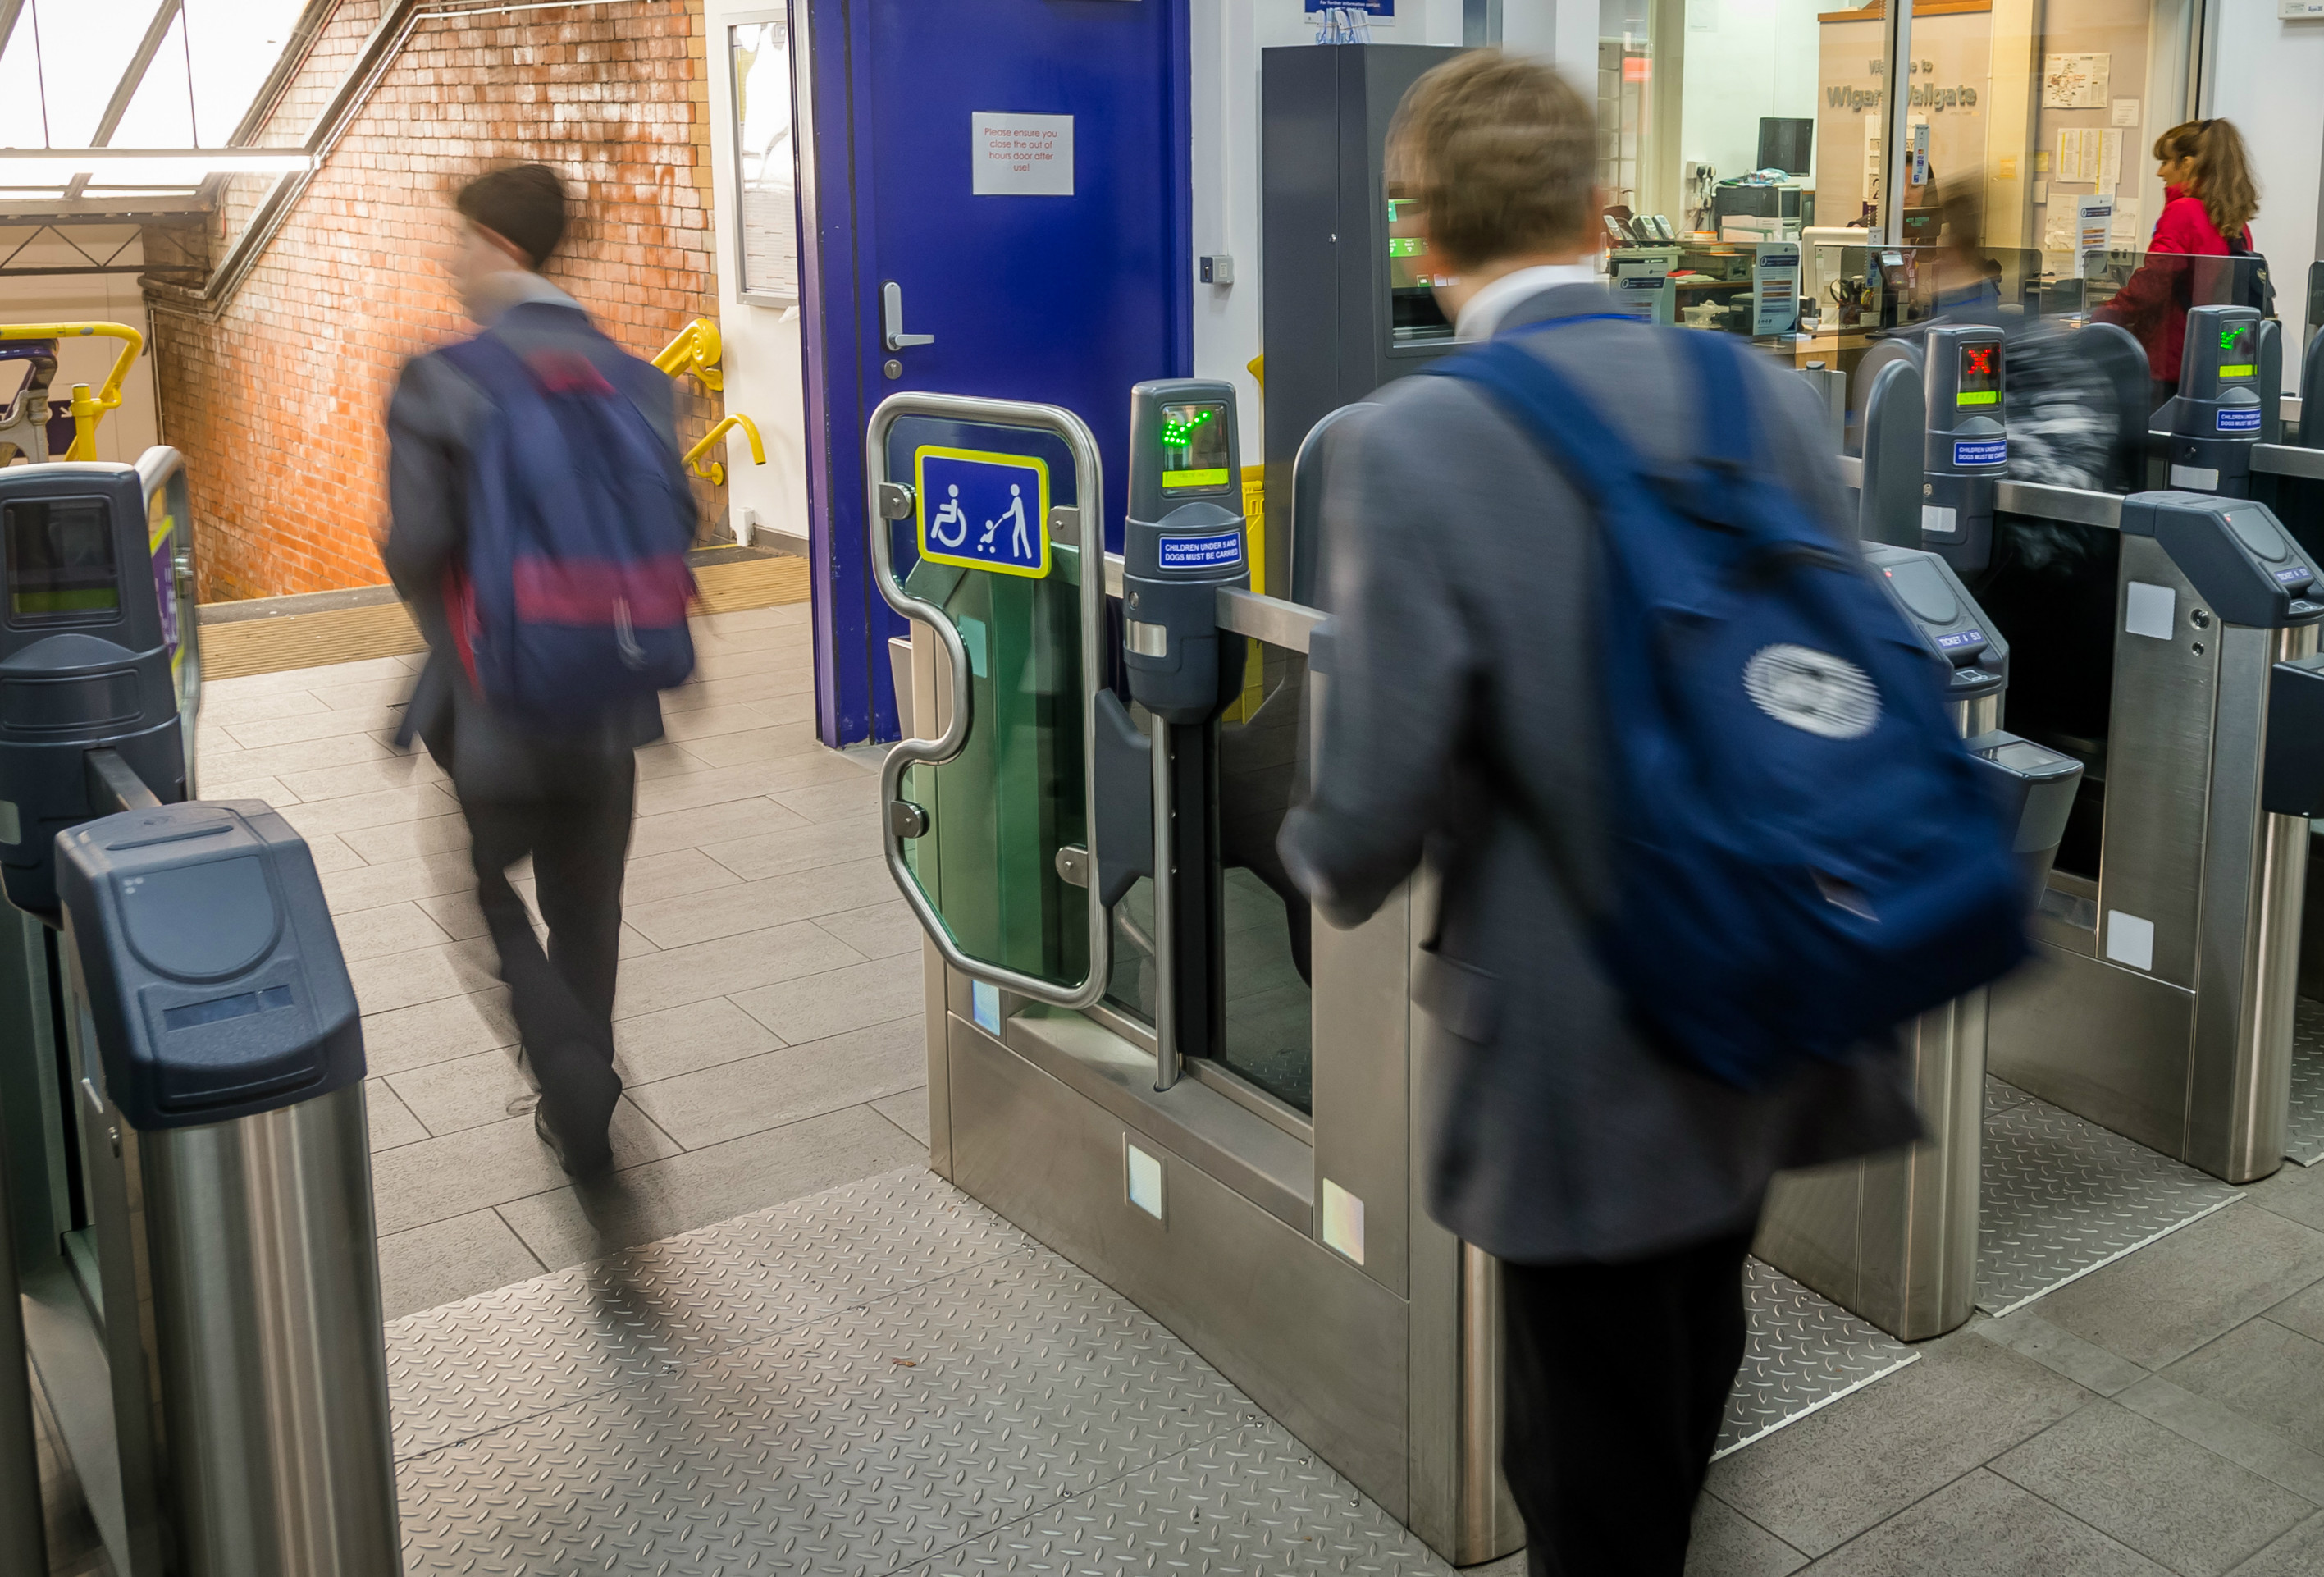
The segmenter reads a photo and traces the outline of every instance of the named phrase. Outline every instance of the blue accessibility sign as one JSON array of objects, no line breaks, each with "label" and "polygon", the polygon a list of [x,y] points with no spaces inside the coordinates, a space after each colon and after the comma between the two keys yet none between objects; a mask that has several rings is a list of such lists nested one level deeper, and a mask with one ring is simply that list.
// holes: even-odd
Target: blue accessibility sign
[{"label": "blue accessibility sign", "polygon": [[1047,463],[1036,456],[924,445],[914,451],[916,515],[920,555],[932,561],[1029,577],[1046,577],[1050,571],[1049,480]]}]

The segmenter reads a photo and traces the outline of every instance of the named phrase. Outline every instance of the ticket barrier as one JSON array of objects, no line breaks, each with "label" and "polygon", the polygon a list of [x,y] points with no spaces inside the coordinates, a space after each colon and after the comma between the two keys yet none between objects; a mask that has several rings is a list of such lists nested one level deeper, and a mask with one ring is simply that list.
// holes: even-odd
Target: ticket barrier
[{"label": "ticket barrier", "polygon": [[[153,449],[134,466],[66,461],[0,469],[5,604],[0,612],[0,884],[14,908],[0,952],[0,1095],[8,1254],[0,1257],[0,1290],[87,1500],[112,1571],[124,1577],[279,1577],[400,1572],[357,1011],[311,858],[296,835],[263,803],[190,803],[200,672],[185,467],[174,450]],[[35,1472],[29,1525],[15,1497],[0,1499],[0,1545],[12,1570],[45,1571]],[[0,1389],[0,1464],[31,1429],[16,1397]],[[0,1350],[0,1370],[23,1371],[14,1348]]]},{"label": "ticket barrier", "polygon": [[[1107,555],[1097,448],[1079,419],[1054,407],[903,392],[879,406],[866,444],[875,583],[913,631],[890,647],[910,732],[882,771],[888,865],[926,932],[932,1164],[940,1174],[1123,1293],[1178,1334],[1375,1501],[1456,1565],[1498,1558],[1524,1536],[1499,1474],[1499,1296],[1494,1262],[1434,1225],[1422,1210],[1415,1092],[1426,1045],[1410,989],[1416,945],[1410,890],[1351,933],[1314,925],[1271,853],[1303,770],[1306,687],[1321,680],[1320,611],[1247,591],[1232,387],[1177,381],[1136,391],[1123,554]],[[1012,504],[1038,496],[1039,539],[1018,539]]]}]

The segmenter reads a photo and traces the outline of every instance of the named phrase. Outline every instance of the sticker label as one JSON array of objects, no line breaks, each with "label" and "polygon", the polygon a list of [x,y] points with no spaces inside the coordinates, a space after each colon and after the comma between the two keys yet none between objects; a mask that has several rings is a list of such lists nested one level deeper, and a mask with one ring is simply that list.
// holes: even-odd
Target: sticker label
[{"label": "sticker label", "polygon": [[1958,534],[1958,512],[1954,507],[1926,504],[1922,506],[1921,517],[1922,530],[1926,534],[1950,536]]},{"label": "sticker label", "polygon": [[2125,605],[2125,628],[2127,634],[2168,641],[2175,638],[2175,590],[2169,586],[2133,581],[2127,585]]},{"label": "sticker label", "polygon": [[2220,474],[2217,468],[2191,466],[2173,463],[2170,467],[2169,479],[2172,487],[2201,492],[2214,492],[2219,484]]},{"label": "sticker label", "polygon": [[1243,555],[1241,530],[1234,530],[1219,532],[1160,536],[1157,548],[1159,567],[1166,570],[1231,567],[1241,565]]},{"label": "sticker label", "polygon": [[1953,465],[1960,466],[1976,466],[2005,465],[2007,459],[2007,442],[2006,438],[1996,439],[1956,440],[1953,445]]},{"label": "sticker label", "polygon": [[1048,468],[1040,457],[926,446],[914,450],[915,515],[921,557],[937,562],[1035,578],[1047,576],[1052,565],[1047,524],[1050,508]]},{"label": "sticker label", "polygon": [[2301,584],[2311,582],[2315,577],[2313,572],[2306,567],[2296,565],[2275,572],[2275,577],[2281,582],[2286,584]]},{"label": "sticker label", "polygon": [[1986,643],[1987,638],[1981,631],[1974,629],[1939,636],[1935,642],[1941,650],[1950,650],[1964,647]]},{"label": "sticker label", "polygon": [[2238,407],[2220,410],[2216,413],[2215,430],[2221,432],[2255,432],[2260,429],[2262,423],[2262,410],[2256,407]]}]

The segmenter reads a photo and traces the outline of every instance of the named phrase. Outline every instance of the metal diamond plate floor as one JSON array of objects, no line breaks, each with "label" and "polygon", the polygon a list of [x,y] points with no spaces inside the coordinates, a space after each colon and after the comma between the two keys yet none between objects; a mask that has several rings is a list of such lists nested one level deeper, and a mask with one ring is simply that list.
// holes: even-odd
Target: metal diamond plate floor
[{"label": "metal diamond plate floor", "polygon": [[[1179,1341],[1118,1295],[925,1171],[894,1173],[402,1319],[387,1327],[407,1571],[417,1574],[746,1573],[933,1577],[1130,1572],[1444,1574],[1443,1564]],[[1749,1268],[1752,1343],[1720,1448],[1729,1452],[1914,1360],[1908,1351],[1756,1261]]]},{"label": "metal diamond plate floor", "polygon": [[1995,1089],[2023,1094],[1988,1080],[1982,1173],[1978,1305],[1994,1316],[2006,1314],[2237,1199],[2236,1190],[2190,1167],[2031,1096],[1996,1109]]},{"label": "metal diamond plate floor", "polygon": [[1746,1260],[1746,1289],[1751,1321],[1746,1354],[1713,1457],[1724,1456],[1916,1360],[1913,1350],[1755,1258]]},{"label": "metal diamond plate floor", "polygon": [[2324,1002],[2302,997],[2297,1001],[2294,1029],[2290,1110],[2286,1140],[2287,1157],[2306,1167],[2324,1163]]}]

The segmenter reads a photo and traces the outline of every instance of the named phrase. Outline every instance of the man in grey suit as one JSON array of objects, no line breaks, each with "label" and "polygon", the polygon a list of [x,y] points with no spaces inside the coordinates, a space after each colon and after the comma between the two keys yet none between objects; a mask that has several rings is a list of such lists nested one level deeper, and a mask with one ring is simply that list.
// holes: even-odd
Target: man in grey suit
[{"label": "man in grey suit", "polygon": [[[1844,1064],[1813,1062],[1776,1089],[1747,1094],[1695,1071],[1642,1037],[1591,947],[1591,918],[1609,907],[1613,881],[1601,739],[1623,720],[1603,715],[1598,681],[1597,538],[1621,521],[1596,519],[1539,449],[1474,383],[1423,375],[1390,384],[1335,448],[1324,515],[1332,539],[1333,637],[1312,796],[1286,823],[1280,846],[1291,873],[1333,925],[1360,924],[1425,859],[1441,893],[1418,993],[1434,1025],[1425,1074],[1428,1205],[1440,1222],[1504,1261],[1507,1474],[1527,1524],[1534,1577],[1682,1572],[1693,1507],[1745,1346],[1742,1263],[1774,1172],[1890,1148],[1919,1134],[1899,1055],[1876,1050]],[[1621,321],[1592,264],[1601,198],[1591,188],[1596,131],[1591,106],[1546,66],[1478,51],[1437,68],[1411,89],[1391,134],[1391,167],[1423,212],[1442,305],[1467,340],[1532,326],[1522,343],[1588,393],[1650,463],[1688,458],[1723,413],[1701,408],[1674,337]],[[1777,472],[1840,538],[1849,534],[1840,484],[1808,388],[1769,361],[1749,368],[1754,418]]]},{"label": "man in grey suit", "polygon": [[[404,736],[416,733],[451,779],[470,831],[479,902],[497,951],[525,1054],[540,1090],[534,1127],[568,1173],[586,1176],[612,1167],[609,1125],[621,1093],[612,1029],[624,863],[631,829],[637,747],[661,736],[659,706],[651,696],[603,712],[590,727],[545,730],[537,720],[503,715],[480,693],[463,666],[447,615],[446,577],[466,567],[472,446],[493,418],[492,398],[442,355],[431,352],[407,364],[389,410],[391,527],[383,552],[388,571],[429,644],[429,661],[410,699]],[[639,391],[646,417],[675,453],[674,401],[667,379],[630,377],[628,355],[595,327],[576,301],[539,272],[566,230],[567,201],[558,175],[535,163],[493,171],[458,192],[459,237],[448,266],[471,318],[525,357],[583,357],[620,387]],[[545,953],[507,872],[530,855],[549,944]]]}]

